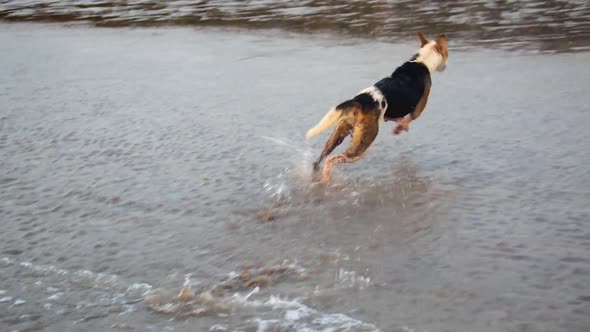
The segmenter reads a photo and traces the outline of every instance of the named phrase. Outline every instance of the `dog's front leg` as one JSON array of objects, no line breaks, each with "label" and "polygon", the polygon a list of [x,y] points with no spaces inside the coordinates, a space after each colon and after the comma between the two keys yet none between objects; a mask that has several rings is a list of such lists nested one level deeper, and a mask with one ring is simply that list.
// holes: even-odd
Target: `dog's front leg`
[{"label": "dog's front leg", "polygon": [[409,132],[409,125],[412,120],[411,116],[409,114],[401,119],[396,121],[397,122],[397,126],[394,128],[393,133],[396,135],[400,134],[403,131]]}]

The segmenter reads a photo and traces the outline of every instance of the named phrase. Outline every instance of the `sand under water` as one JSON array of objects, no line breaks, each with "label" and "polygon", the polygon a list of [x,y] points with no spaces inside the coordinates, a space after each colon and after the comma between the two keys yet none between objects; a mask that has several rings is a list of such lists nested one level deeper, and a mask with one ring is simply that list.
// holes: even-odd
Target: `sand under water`
[{"label": "sand under water", "polygon": [[198,28],[107,28],[19,23],[0,25],[0,317],[1,331],[418,331],[587,331],[590,327],[590,165],[589,52],[541,55],[476,48],[451,51],[447,72],[434,74],[430,102],[421,119],[412,124],[409,133],[394,136],[388,123],[365,158],[359,162],[337,168],[327,189],[310,185],[310,163],[323,146],[325,135],[308,142],[304,134],[329,108],[386,75],[415,52],[418,42],[389,43],[323,34],[304,35],[277,31]]}]

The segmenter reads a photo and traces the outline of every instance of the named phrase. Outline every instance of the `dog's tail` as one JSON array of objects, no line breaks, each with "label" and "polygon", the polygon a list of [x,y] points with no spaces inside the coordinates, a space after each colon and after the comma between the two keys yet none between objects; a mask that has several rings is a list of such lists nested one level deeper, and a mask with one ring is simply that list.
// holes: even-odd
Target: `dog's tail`
[{"label": "dog's tail", "polygon": [[339,119],[343,116],[346,110],[350,107],[353,100],[349,100],[338,105],[339,106],[334,107],[312,128],[307,131],[306,136],[307,139],[313,138],[326,130],[336,124]]},{"label": "dog's tail", "polygon": [[342,113],[337,107],[333,107],[314,127],[308,130],[306,134],[306,138],[309,139],[314,137],[318,135],[332,126],[338,121],[342,114]]}]

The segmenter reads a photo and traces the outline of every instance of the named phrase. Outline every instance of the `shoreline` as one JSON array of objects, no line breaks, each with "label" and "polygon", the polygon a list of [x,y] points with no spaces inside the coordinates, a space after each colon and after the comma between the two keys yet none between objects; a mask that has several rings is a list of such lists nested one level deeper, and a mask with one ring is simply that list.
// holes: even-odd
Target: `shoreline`
[{"label": "shoreline", "polygon": [[[373,39],[362,38],[354,35],[349,36],[330,31],[323,31],[307,32],[286,30],[281,28],[257,28],[226,25],[203,26],[181,25],[160,25],[156,26],[148,25],[141,25],[99,26],[90,24],[84,21],[73,22],[69,21],[57,22],[33,21],[0,21],[0,26],[33,26],[52,28],[74,28],[105,30],[141,30],[157,32],[170,30],[171,31],[178,30],[195,31],[203,33],[212,32],[210,33],[227,34],[237,33],[239,34],[263,36],[267,38],[285,38],[300,39],[326,43],[333,46],[337,45],[346,46],[356,45],[363,46],[371,44],[407,46],[411,48],[416,46],[417,37],[408,37],[396,40],[389,40],[377,37]],[[492,47],[485,44],[465,45],[465,41],[459,40],[449,40],[449,49],[453,52],[466,53],[473,52],[494,54],[499,53],[518,56],[533,56],[572,55],[590,53],[590,47],[576,47],[566,50],[543,50],[528,48]]]},{"label": "shoreline", "polygon": [[250,30],[276,29],[304,34],[328,33],[344,38],[356,38],[393,43],[413,40],[416,32],[421,31],[428,35],[444,33],[462,47],[478,46],[511,50],[527,50],[543,53],[582,52],[590,50],[590,25],[585,18],[590,10],[586,4],[573,0],[567,1],[537,0],[519,3],[492,2],[484,0],[455,2],[451,5],[443,3],[433,7],[428,1],[415,1],[401,0],[392,2],[379,0],[368,3],[358,1],[326,3],[318,0],[310,0],[302,3],[266,2],[240,2],[207,0],[196,3],[179,1],[159,2],[151,0],[141,0],[133,3],[101,2],[88,2],[84,0],[45,2],[34,0],[24,4],[10,0],[0,4],[0,21],[11,22],[67,23],[80,22],[97,27],[231,27]]}]

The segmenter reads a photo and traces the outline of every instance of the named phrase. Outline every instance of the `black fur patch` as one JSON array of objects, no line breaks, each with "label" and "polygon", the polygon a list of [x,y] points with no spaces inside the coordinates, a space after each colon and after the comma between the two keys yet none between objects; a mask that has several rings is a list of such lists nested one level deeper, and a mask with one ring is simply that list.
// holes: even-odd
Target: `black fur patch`
[{"label": "black fur patch", "polygon": [[336,106],[336,109],[344,110],[345,109],[356,106],[357,102],[355,100],[351,99],[343,102]]},{"label": "black fur patch", "polygon": [[362,93],[355,96],[353,100],[357,102],[362,106],[363,110],[363,112],[367,112],[371,110],[373,110],[378,107],[378,102],[374,100],[372,96],[368,93]]},{"label": "black fur patch", "polygon": [[395,70],[392,75],[379,81],[375,85],[383,94],[387,103],[387,108],[385,113],[385,117],[390,118],[400,118],[412,112],[422,97],[424,93],[426,85],[431,83],[430,73],[427,67],[423,63],[407,62]]}]

